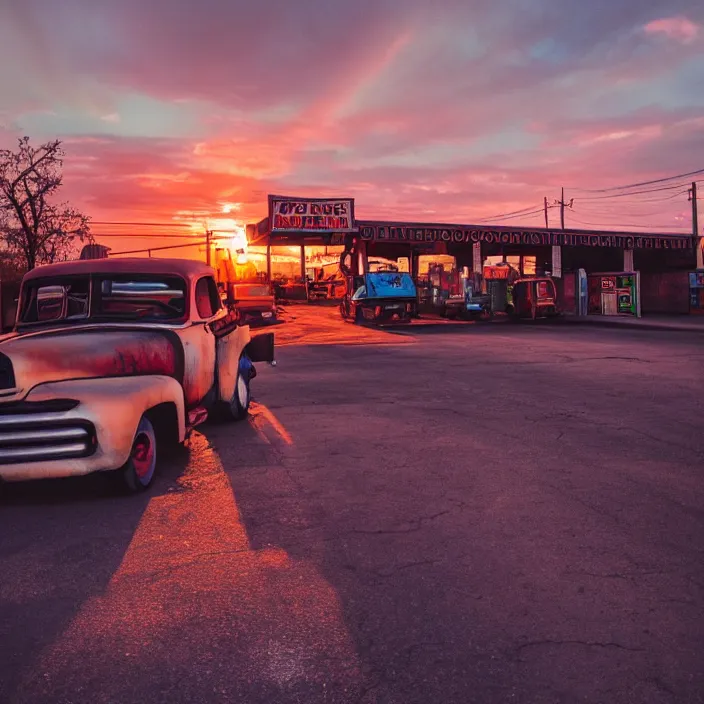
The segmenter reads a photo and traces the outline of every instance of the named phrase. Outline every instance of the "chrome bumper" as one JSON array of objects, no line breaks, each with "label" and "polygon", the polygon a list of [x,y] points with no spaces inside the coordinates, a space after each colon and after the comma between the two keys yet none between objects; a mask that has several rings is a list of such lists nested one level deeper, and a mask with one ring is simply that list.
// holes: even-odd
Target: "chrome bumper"
[{"label": "chrome bumper", "polygon": [[96,447],[96,433],[92,423],[71,417],[66,414],[79,404],[75,401],[45,402],[31,403],[23,402],[0,408],[0,466],[12,464],[27,464],[35,462],[84,458],[94,454]]}]

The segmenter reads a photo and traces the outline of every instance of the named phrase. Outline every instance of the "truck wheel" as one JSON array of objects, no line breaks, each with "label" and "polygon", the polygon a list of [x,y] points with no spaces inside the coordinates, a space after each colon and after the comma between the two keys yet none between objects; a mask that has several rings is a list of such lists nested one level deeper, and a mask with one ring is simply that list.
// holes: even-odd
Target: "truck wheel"
[{"label": "truck wheel", "polygon": [[146,490],[154,480],[157,455],[156,435],[152,423],[146,416],[142,416],[135,434],[130,457],[121,470],[123,480],[130,492],[135,493]]},{"label": "truck wheel", "polygon": [[242,420],[247,416],[249,409],[251,397],[250,394],[250,376],[253,365],[247,356],[243,355],[239,360],[238,369],[238,373],[232,399],[229,403],[224,403],[221,408],[223,420],[232,421]]}]

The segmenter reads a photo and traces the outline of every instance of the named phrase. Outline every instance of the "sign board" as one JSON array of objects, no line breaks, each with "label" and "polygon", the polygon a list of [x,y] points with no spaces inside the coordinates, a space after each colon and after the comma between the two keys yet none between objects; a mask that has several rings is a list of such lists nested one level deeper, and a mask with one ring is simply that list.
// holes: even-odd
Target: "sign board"
[{"label": "sign board", "polygon": [[624,268],[623,266],[625,272],[634,272],[634,253],[632,249],[625,249],[623,253],[624,259]]},{"label": "sign board", "polygon": [[442,242],[447,243],[480,243],[533,246],[608,247],[627,249],[687,250],[692,248],[692,236],[659,234],[655,235],[638,235],[627,233],[604,233],[575,231],[533,230],[463,226],[432,226],[401,223],[359,222],[360,239],[367,241],[418,243]]},{"label": "sign board", "polygon": [[354,211],[354,199],[346,199],[302,198],[269,195],[269,218],[271,232],[289,231],[332,232],[355,232]]},{"label": "sign board", "polygon": [[483,268],[483,275],[486,280],[508,280],[511,269],[509,266],[493,265],[495,266],[488,265]]},{"label": "sign board", "polygon": [[478,273],[482,271],[482,260],[481,243],[477,242],[473,244],[473,272]]},{"label": "sign board", "polygon": [[556,278],[562,278],[562,254],[560,246],[552,246],[552,276]]}]

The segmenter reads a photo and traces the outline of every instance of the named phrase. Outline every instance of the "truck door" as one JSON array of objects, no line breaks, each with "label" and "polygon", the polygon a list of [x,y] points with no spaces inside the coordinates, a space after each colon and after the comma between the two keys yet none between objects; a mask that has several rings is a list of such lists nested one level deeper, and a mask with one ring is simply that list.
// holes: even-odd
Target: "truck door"
[{"label": "truck door", "polygon": [[209,276],[203,276],[196,283],[194,293],[195,304],[191,314],[191,326],[179,334],[183,343],[185,357],[184,390],[187,408],[192,408],[200,404],[213,388],[215,381],[216,351],[216,339],[209,324],[221,308],[220,298],[214,279]]}]

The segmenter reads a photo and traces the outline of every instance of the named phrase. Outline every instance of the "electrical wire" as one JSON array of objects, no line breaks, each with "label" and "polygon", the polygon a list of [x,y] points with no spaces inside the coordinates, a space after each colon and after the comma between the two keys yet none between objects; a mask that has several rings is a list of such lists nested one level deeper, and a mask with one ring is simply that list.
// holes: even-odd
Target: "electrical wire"
[{"label": "electrical wire", "polygon": [[[126,233],[121,234],[117,233],[92,233],[95,238],[138,238],[143,239],[147,238],[154,239],[192,239],[201,235],[196,234],[192,235],[166,234],[148,233],[150,234]],[[213,239],[219,238],[221,236],[215,236]]]},{"label": "electrical wire", "polygon": [[491,216],[483,218],[477,221],[479,223],[491,220],[512,216],[516,216],[520,215],[525,214],[533,208],[538,207],[534,205],[523,209],[506,213]]},{"label": "electrical wire", "polygon": [[541,214],[544,212],[544,208],[542,207],[535,210],[527,212],[523,212],[512,215],[508,215],[501,217],[488,218],[483,220],[479,220],[476,224],[483,224],[490,220],[493,222],[501,222],[518,218],[532,216],[532,215]]},{"label": "electrical wire", "polygon": [[[635,204],[646,203],[658,203],[670,201],[684,194],[688,194],[690,192],[686,189],[675,193],[658,197],[642,198],[636,198],[631,201],[630,202]],[[587,202],[591,200],[604,200],[602,199],[594,199],[575,197],[573,200],[581,202]],[[629,202],[622,200],[618,202],[621,204]]]},{"label": "electrical wire", "polygon": [[[613,227],[636,228],[646,228],[652,230],[663,229],[679,229],[686,228],[686,226],[676,225],[671,224],[667,225],[662,224],[656,225],[649,224],[647,225],[629,223],[631,224],[621,224],[597,222],[587,221],[573,215],[574,210],[570,210],[570,218],[578,223],[596,227],[602,227],[606,228]],[[588,213],[586,217],[590,217]]]},{"label": "electrical wire", "polygon": [[90,225],[101,225],[141,227],[191,227],[191,224],[174,222],[168,223],[140,222],[107,221],[91,221]]},{"label": "electrical wire", "polygon": [[134,254],[151,252],[175,249],[187,247],[195,247],[207,244],[206,240],[201,240],[195,242],[184,244],[155,247],[141,249],[116,252],[110,252],[110,257],[129,254]]},{"label": "electrical wire", "polygon": [[639,220],[648,219],[667,218],[675,213],[660,212],[644,213],[625,212],[613,210],[607,211],[598,210],[598,211],[580,209],[578,214],[593,218],[604,218],[609,219],[621,217],[621,218],[628,219],[634,218]]},{"label": "electrical wire", "polygon": [[[689,191],[685,190],[657,198],[644,198],[629,200],[620,199],[618,202],[602,201],[595,202],[591,199],[575,199],[580,208],[579,213],[597,219],[606,218],[625,217],[629,219],[655,219],[670,216],[672,212],[672,206],[676,206],[675,202],[668,208],[663,208],[663,203],[669,203]],[[660,205],[651,205],[647,203],[655,203]],[[673,224],[666,227],[677,227]],[[588,223],[596,225],[598,223]],[[640,227],[635,225],[631,226]]]},{"label": "electrical wire", "polygon": [[676,202],[649,204],[630,203],[622,202],[608,202],[604,203],[582,202],[575,201],[574,206],[594,212],[617,213],[628,213],[650,215],[656,215],[662,213],[669,213],[675,210],[686,209],[689,204],[683,201]]},{"label": "electrical wire", "polygon": [[571,190],[590,193],[606,193],[640,187],[663,183],[683,178],[704,174],[704,169],[700,169],[694,171],[673,176],[642,182],[600,189],[588,189],[572,188]]},{"label": "electrical wire", "polygon": [[658,188],[636,191],[632,191],[621,193],[615,193],[610,195],[606,195],[589,197],[576,197],[575,200],[588,201],[602,200],[627,197],[643,194],[668,191],[679,189],[688,184],[685,183],[675,184],[675,185],[659,187]]}]

